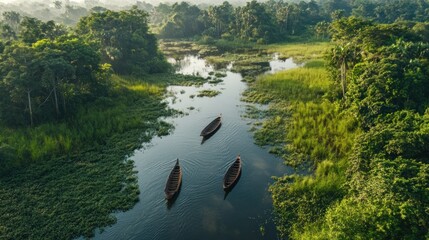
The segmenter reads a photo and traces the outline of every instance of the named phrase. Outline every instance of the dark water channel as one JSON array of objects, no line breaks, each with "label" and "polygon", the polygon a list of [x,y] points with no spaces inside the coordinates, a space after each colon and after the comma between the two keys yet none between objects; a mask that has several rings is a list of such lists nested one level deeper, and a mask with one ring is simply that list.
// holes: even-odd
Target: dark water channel
[{"label": "dark water channel", "polygon": [[[175,130],[168,136],[154,139],[141,150],[135,152],[132,158],[135,162],[140,190],[140,201],[129,211],[115,214],[118,220],[116,224],[106,228],[101,234],[97,231],[95,239],[245,239],[276,239],[275,228],[271,220],[272,202],[267,188],[273,181],[270,176],[278,176],[293,171],[283,165],[281,160],[268,153],[266,149],[254,145],[249,124],[252,120],[243,117],[246,104],[240,101],[241,94],[246,88],[246,84],[242,82],[240,74],[225,70],[226,76],[223,82],[216,85],[206,83],[200,87],[189,87],[175,86],[168,89],[174,94],[166,99],[171,107],[188,113],[184,116],[166,119],[175,125]],[[181,190],[175,201],[169,205],[164,198],[164,188],[167,177],[178,157],[184,172]],[[243,163],[241,179],[227,196],[222,187],[223,175],[238,153],[241,155]],[[198,74],[205,77],[214,69],[202,59],[195,56],[187,56],[177,63],[182,67],[178,71],[184,74]],[[220,129],[209,139],[201,145],[200,131],[221,112],[224,121]],[[298,67],[290,60],[282,61],[274,58],[271,64],[272,69],[278,70]],[[222,93],[215,97],[191,97],[204,89],[218,90]],[[265,235],[261,234],[260,228],[264,229]]]}]

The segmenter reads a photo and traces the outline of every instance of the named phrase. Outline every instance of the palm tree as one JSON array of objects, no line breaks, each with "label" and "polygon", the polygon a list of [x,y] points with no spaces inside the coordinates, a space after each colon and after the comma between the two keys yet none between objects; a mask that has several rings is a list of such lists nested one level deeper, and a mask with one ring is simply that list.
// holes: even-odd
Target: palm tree
[{"label": "palm tree", "polygon": [[356,51],[357,50],[352,47],[351,43],[348,43],[344,45],[336,45],[331,51],[331,58],[330,60],[332,65],[333,65],[340,69],[340,79],[342,90],[343,98],[346,98],[347,86],[347,72],[350,66],[356,59]]}]

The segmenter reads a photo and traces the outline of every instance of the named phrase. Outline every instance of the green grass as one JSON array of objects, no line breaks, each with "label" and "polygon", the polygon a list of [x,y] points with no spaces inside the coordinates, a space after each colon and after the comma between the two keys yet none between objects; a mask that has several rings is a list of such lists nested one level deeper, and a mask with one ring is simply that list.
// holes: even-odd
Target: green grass
[{"label": "green grass", "polygon": [[297,237],[308,228],[321,221],[327,210],[346,194],[345,184],[346,180],[346,160],[350,153],[355,140],[360,133],[359,127],[353,115],[343,111],[340,103],[331,102],[324,97],[330,89],[331,84],[328,73],[324,68],[324,62],[323,57],[329,44],[325,43],[314,43],[310,44],[279,44],[267,46],[267,52],[279,52],[283,58],[293,57],[295,60],[304,61],[304,67],[288,70],[273,74],[259,76],[242,98],[246,101],[259,103],[270,104],[267,117],[254,133],[255,142],[260,145],[267,145],[271,146],[270,152],[281,156],[287,165],[300,168],[302,173],[277,178],[274,184],[270,187],[274,208],[276,225],[281,237]]},{"label": "green grass", "polygon": [[137,202],[139,193],[136,175],[133,169],[133,162],[126,159],[137,149],[141,147],[141,143],[150,140],[153,136],[168,134],[172,126],[158,119],[173,113],[161,102],[164,92],[164,87],[116,76],[113,78],[115,87],[108,97],[102,98],[79,109],[74,118],[64,122],[53,124],[46,124],[33,128],[11,129],[1,129],[0,146],[8,159],[2,159],[1,165],[3,170],[0,180],[0,237],[6,239],[70,239],[82,236],[91,237],[94,229],[110,225],[116,221],[111,212],[128,210]]},{"label": "green grass", "polygon": [[341,111],[339,104],[325,101],[319,103],[310,101],[311,102],[300,102],[294,105],[292,111],[292,115],[288,122],[286,129],[286,138],[288,143],[285,147],[290,154],[286,158],[288,163],[294,166],[298,166],[306,161],[311,161],[314,165],[325,160],[339,161],[347,157],[354,142],[355,138],[358,133],[358,127],[356,119],[350,114]]},{"label": "green grass", "polygon": [[272,44],[265,46],[266,50],[271,53],[279,53],[281,58],[288,58],[293,57],[295,61],[304,62],[308,60],[321,59],[323,58],[327,50],[330,46],[330,42],[315,42],[313,43],[301,43],[279,44]]},{"label": "green grass", "polygon": [[318,100],[325,94],[329,87],[330,83],[328,79],[328,74],[326,70],[322,68],[297,68],[273,74],[260,76],[252,86],[244,95],[244,100],[249,102],[268,103],[275,100],[280,101],[291,101],[289,102]]}]

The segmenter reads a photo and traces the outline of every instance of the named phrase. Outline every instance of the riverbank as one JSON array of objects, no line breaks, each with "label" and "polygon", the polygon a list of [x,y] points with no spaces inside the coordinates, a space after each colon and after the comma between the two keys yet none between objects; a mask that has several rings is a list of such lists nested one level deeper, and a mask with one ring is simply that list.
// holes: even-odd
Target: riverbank
[{"label": "riverbank", "polygon": [[106,97],[79,109],[75,118],[65,122],[46,124],[33,128],[11,129],[2,129],[2,148],[9,148],[10,156],[20,161],[14,162],[3,158],[3,164],[7,163],[12,170],[0,177],[0,235],[6,239],[41,239],[47,237],[51,239],[71,239],[82,235],[88,237],[92,236],[95,228],[102,228],[115,222],[112,212],[129,210],[137,201],[139,192],[134,165],[128,158],[135,150],[141,147],[142,142],[147,142],[154,137],[168,134],[173,126],[159,119],[174,114],[163,101],[166,85],[176,83],[193,83],[205,80],[201,78],[164,74],[151,76],[143,79],[116,76],[112,77],[113,89]]},{"label": "riverbank", "polygon": [[[176,72],[209,78],[217,78],[223,81],[215,84],[209,81],[201,86],[168,86],[169,95],[165,100],[171,108],[186,113],[177,117],[167,118],[166,121],[175,125],[175,130],[167,136],[160,138],[154,138],[144,151],[137,151],[132,158],[135,162],[140,192],[139,201],[130,211],[114,215],[118,217],[117,223],[105,229],[103,233],[95,235],[95,239],[199,239],[202,235],[206,239],[276,239],[276,231],[271,217],[272,203],[267,187],[274,182],[271,177],[291,172],[291,168],[286,166],[276,157],[253,143],[252,135],[249,131],[249,119],[243,116],[247,104],[240,101],[242,92],[248,87],[240,74],[232,71],[230,63],[226,69],[217,69],[203,58],[192,54],[186,54],[179,59],[169,60],[177,64]],[[164,200],[163,185],[178,157],[183,169],[183,180],[180,193],[174,202],[168,203]],[[243,160],[243,171],[239,181],[231,192],[225,192],[222,187],[222,180],[227,169],[239,153]],[[201,139],[200,130],[221,113],[223,120],[220,130],[208,139]],[[295,68],[298,66],[289,61],[278,61],[268,54],[271,60],[265,64],[277,63],[283,68]],[[217,96],[197,98],[200,91],[208,89],[221,93]],[[179,225],[176,219],[181,219]]]},{"label": "riverbank", "polygon": [[310,174],[295,174],[277,178],[275,183],[270,187],[275,211],[276,225],[281,237],[289,236],[297,237],[303,230],[304,226],[316,226],[320,218],[329,206],[345,194],[344,184],[346,171],[345,160],[350,155],[350,150],[359,131],[356,121],[352,115],[343,112],[338,102],[332,102],[325,96],[328,92],[331,83],[327,72],[324,67],[323,57],[329,45],[324,43],[307,47],[306,51],[300,46],[287,46],[277,45],[269,46],[272,52],[283,51],[282,56],[295,58],[296,53],[299,60],[306,62],[303,67],[272,74],[260,76],[244,95],[244,101],[269,104],[269,109],[261,116],[269,116],[255,127],[254,137],[257,144],[271,146],[270,152],[281,156],[286,164],[298,168],[300,172],[310,172]]}]

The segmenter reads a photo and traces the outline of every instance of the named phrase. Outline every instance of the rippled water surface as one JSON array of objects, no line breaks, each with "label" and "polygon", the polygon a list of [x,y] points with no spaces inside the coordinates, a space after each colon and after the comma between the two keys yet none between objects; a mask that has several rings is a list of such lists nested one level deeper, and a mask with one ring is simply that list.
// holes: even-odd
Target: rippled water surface
[{"label": "rippled water surface", "polygon": [[[246,88],[246,84],[241,81],[242,75],[225,70],[224,82],[216,85],[206,84],[200,87],[186,87],[176,86],[168,88],[175,95],[166,99],[171,107],[190,114],[165,120],[174,124],[175,128],[172,134],[161,138],[156,138],[141,150],[135,152],[132,158],[135,162],[140,190],[140,200],[130,211],[114,214],[118,219],[117,223],[101,232],[96,233],[95,239],[268,239],[276,239],[275,228],[271,220],[271,199],[267,189],[272,180],[270,176],[278,176],[292,171],[283,165],[281,160],[269,154],[267,150],[254,145],[252,135],[249,131],[251,120],[241,117],[245,112],[245,103],[240,101],[241,94]],[[183,179],[180,193],[172,204],[167,204],[163,192],[168,175],[175,163],[175,158],[179,158],[183,171]],[[206,77],[214,68],[196,56],[187,56],[177,63],[182,67],[177,71],[184,74],[194,74]],[[223,191],[222,182],[224,174],[237,155],[241,155],[243,164],[241,177],[236,185],[228,195]],[[209,139],[203,143],[199,135],[202,129],[220,113],[224,119],[221,128]],[[191,97],[204,89],[219,90],[221,94],[212,98]],[[276,70],[297,67],[291,60],[282,61],[274,58]],[[261,227],[265,229],[265,235],[261,236]]]}]

